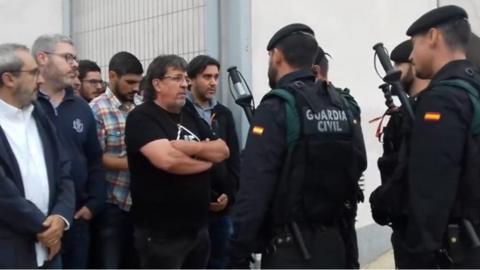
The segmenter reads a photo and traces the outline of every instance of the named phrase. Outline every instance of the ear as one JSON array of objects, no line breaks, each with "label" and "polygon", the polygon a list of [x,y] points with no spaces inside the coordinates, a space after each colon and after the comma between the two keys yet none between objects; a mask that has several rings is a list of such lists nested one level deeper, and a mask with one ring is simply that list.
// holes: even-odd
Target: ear
[{"label": "ear", "polygon": [[282,62],[284,62],[284,56],[282,51],[277,48],[274,48],[272,52],[271,58],[272,56],[272,62],[277,64],[277,65]]},{"label": "ear", "polygon": [[436,47],[438,44],[440,40],[440,31],[436,28],[431,28],[428,33],[427,36],[428,43],[431,48]]},{"label": "ear", "polygon": [[155,92],[160,93],[161,93],[162,85],[162,81],[159,79],[153,79],[152,81],[152,85],[155,90]]},{"label": "ear", "polygon": [[320,74],[321,69],[319,65],[317,65],[313,64],[311,69],[314,74],[315,75]]},{"label": "ear", "polygon": [[3,83],[5,87],[12,88],[14,88],[15,83],[14,79],[14,75],[12,73],[8,72],[4,72],[1,77]]},{"label": "ear", "polygon": [[108,75],[109,79],[109,82],[115,81],[115,83],[118,79],[118,76],[116,72],[114,71],[109,71]]},{"label": "ear", "polygon": [[48,58],[47,54],[46,54],[43,52],[39,52],[34,56],[35,60],[39,66],[45,66],[48,62]]}]

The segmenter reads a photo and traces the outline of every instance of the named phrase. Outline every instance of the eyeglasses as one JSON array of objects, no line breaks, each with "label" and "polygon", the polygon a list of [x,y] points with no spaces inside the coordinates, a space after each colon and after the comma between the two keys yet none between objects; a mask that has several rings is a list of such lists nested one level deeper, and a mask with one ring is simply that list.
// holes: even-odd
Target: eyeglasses
[{"label": "eyeglasses", "polygon": [[40,75],[40,70],[37,68],[33,68],[35,69],[27,70],[23,70],[9,71],[5,71],[1,74],[0,75],[1,75],[6,72],[8,72],[14,74],[23,73],[27,73],[35,78],[38,78],[39,73]]},{"label": "eyeglasses", "polygon": [[37,68],[33,68],[35,69],[27,70],[21,70],[11,72],[13,73],[23,73],[23,72],[27,73],[32,76],[36,78],[37,78],[40,72],[41,71]]},{"label": "eyeglasses", "polygon": [[86,82],[92,85],[100,85],[102,87],[106,87],[107,85],[108,84],[104,81],[102,80],[98,80],[92,79],[90,80],[84,80],[81,82]]},{"label": "eyeglasses", "polygon": [[188,84],[190,84],[190,78],[189,80],[188,76],[181,75],[173,76],[166,75],[161,78],[162,79],[163,79],[167,78],[172,80],[178,83],[184,82],[184,81]]},{"label": "eyeglasses", "polygon": [[72,64],[75,62],[77,62],[78,64],[77,56],[74,55],[69,53],[65,53],[61,54],[52,52],[45,52],[47,51],[43,52],[48,55],[54,55],[59,56],[65,59],[66,62],[71,65]]}]

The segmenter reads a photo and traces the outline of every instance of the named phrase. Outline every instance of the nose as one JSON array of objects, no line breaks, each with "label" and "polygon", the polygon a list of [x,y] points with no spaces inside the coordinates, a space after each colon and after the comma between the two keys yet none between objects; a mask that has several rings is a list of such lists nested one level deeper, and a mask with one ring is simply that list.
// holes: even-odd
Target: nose
[{"label": "nose", "polygon": [[78,71],[79,65],[78,61],[76,59],[72,59],[70,63],[69,63],[73,71]]},{"label": "nose", "polygon": [[188,86],[188,78],[186,78],[182,80],[180,86],[183,88],[187,88]]},{"label": "nose", "polygon": [[218,79],[216,78],[212,78],[210,83],[212,86],[216,86],[218,83]]},{"label": "nose", "polygon": [[43,78],[41,71],[36,77],[36,84],[39,85],[44,83],[45,81],[44,76]]},{"label": "nose", "polygon": [[134,85],[132,90],[134,93],[138,93],[140,90],[140,83],[138,83]]}]

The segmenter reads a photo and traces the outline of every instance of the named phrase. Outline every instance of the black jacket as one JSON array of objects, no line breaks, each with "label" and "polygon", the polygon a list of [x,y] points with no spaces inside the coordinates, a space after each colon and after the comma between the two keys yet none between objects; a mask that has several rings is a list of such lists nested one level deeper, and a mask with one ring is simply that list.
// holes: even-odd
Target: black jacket
[{"label": "black jacket", "polygon": [[467,81],[480,91],[480,81],[473,78],[471,71],[472,66],[468,61],[458,60],[446,64],[440,71],[436,73],[427,89],[420,93],[414,107],[415,117],[411,131],[407,137],[405,156],[400,156],[400,162],[407,164],[405,172],[398,174],[405,177],[404,185],[406,194],[404,204],[407,216],[405,226],[402,231],[400,244],[402,249],[409,253],[418,263],[414,268],[427,268],[434,267],[434,261],[435,251],[443,247],[445,233],[450,220],[452,209],[456,201],[461,178],[464,171],[464,163],[466,139],[469,135],[469,129],[473,114],[473,108],[468,96],[463,90],[450,86],[438,86],[437,83],[443,80],[454,79],[462,79]]},{"label": "black jacket", "polygon": [[[214,165],[211,172],[212,201],[216,199],[220,194],[224,193],[228,196],[229,200],[228,206],[232,206],[235,202],[235,198],[238,188],[240,168],[240,158],[238,138],[235,128],[235,123],[231,111],[225,106],[217,102],[212,111],[212,116],[211,130],[214,137],[222,139],[227,145],[229,147],[230,155],[228,159],[220,163]],[[197,114],[198,114],[192,102],[188,101],[186,105],[189,110]],[[224,214],[228,212],[228,208],[227,209],[217,214]]]},{"label": "black jacket", "polygon": [[[0,218],[0,268],[36,268],[35,246],[36,235],[44,230],[43,223],[46,217],[39,208],[25,198],[25,192],[19,166],[10,145],[2,128],[0,126],[0,207],[1,211]],[[49,187],[49,204],[48,215],[58,214],[65,218],[71,223],[74,211],[75,200],[74,195],[74,186],[69,172],[70,164],[59,144],[56,129],[36,105],[33,114],[44,151]]]},{"label": "black jacket", "polygon": [[83,99],[75,95],[72,89],[67,89],[63,101],[55,109],[50,102],[48,97],[39,91],[38,103],[49,118],[56,127],[60,135],[61,145],[65,150],[72,163],[71,175],[75,185],[76,203],[76,210],[86,205],[94,215],[100,212],[105,205],[106,195],[106,188],[105,173],[102,163],[102,157],[103,153],[100,146],[97,135],[96,124],[91,108]]},{"label": "black jacket", "polygon": [[[239,190],[236,204],[233,209],[234,234],[230,243],[232,261],[240,261],[249,256],[254,250],[259,242],[270,236],[262,232],[269,217],[275,193],[281,174],[288,147],[287,139],[286,114],[284,101],[278,98],[269,98],[262,101],[256,110],[253,117],[244,152],[242,156],[242,165]],[[308,70],[299,70],[286,75],[279,80],[276,87],[288,89],[290,84],[296,81],[300,81],[310,88],[315,84],[315,78],[312,72]]]}]

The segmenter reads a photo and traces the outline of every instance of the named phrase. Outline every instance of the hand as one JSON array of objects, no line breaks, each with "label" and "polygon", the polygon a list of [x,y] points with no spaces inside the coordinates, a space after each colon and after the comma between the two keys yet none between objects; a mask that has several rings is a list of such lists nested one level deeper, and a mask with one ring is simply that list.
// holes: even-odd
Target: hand
[{"label": "hand", "polygon": [[80,218],[88,221],[92,219],[93,215],[89,208],[85,206],[84,206],[76,212],[74,216],[74,219],[80,219]]},{"label": "hand", "polygon": [[58,215],[52,215],[47,217],[43,224],[45,230],[41,233],[37,234],[38,241],[44,245],[49,248],[54,246],[60,242],[64,232],[65,224],[64,220]]},{"label": "hand", "polygon": [[51,261],[55,256],[56,255],[60,252],[61,248],[61,241],[57,241],[52,247],[49,247],[48,261]]},{"label": "hand", "polygon": [[219,212],[225,209],[228,203],[228,197],[227,195],[223,193],[217,198],[217,202],[214,202],[210,203],[209,210],[213,212]]}]

